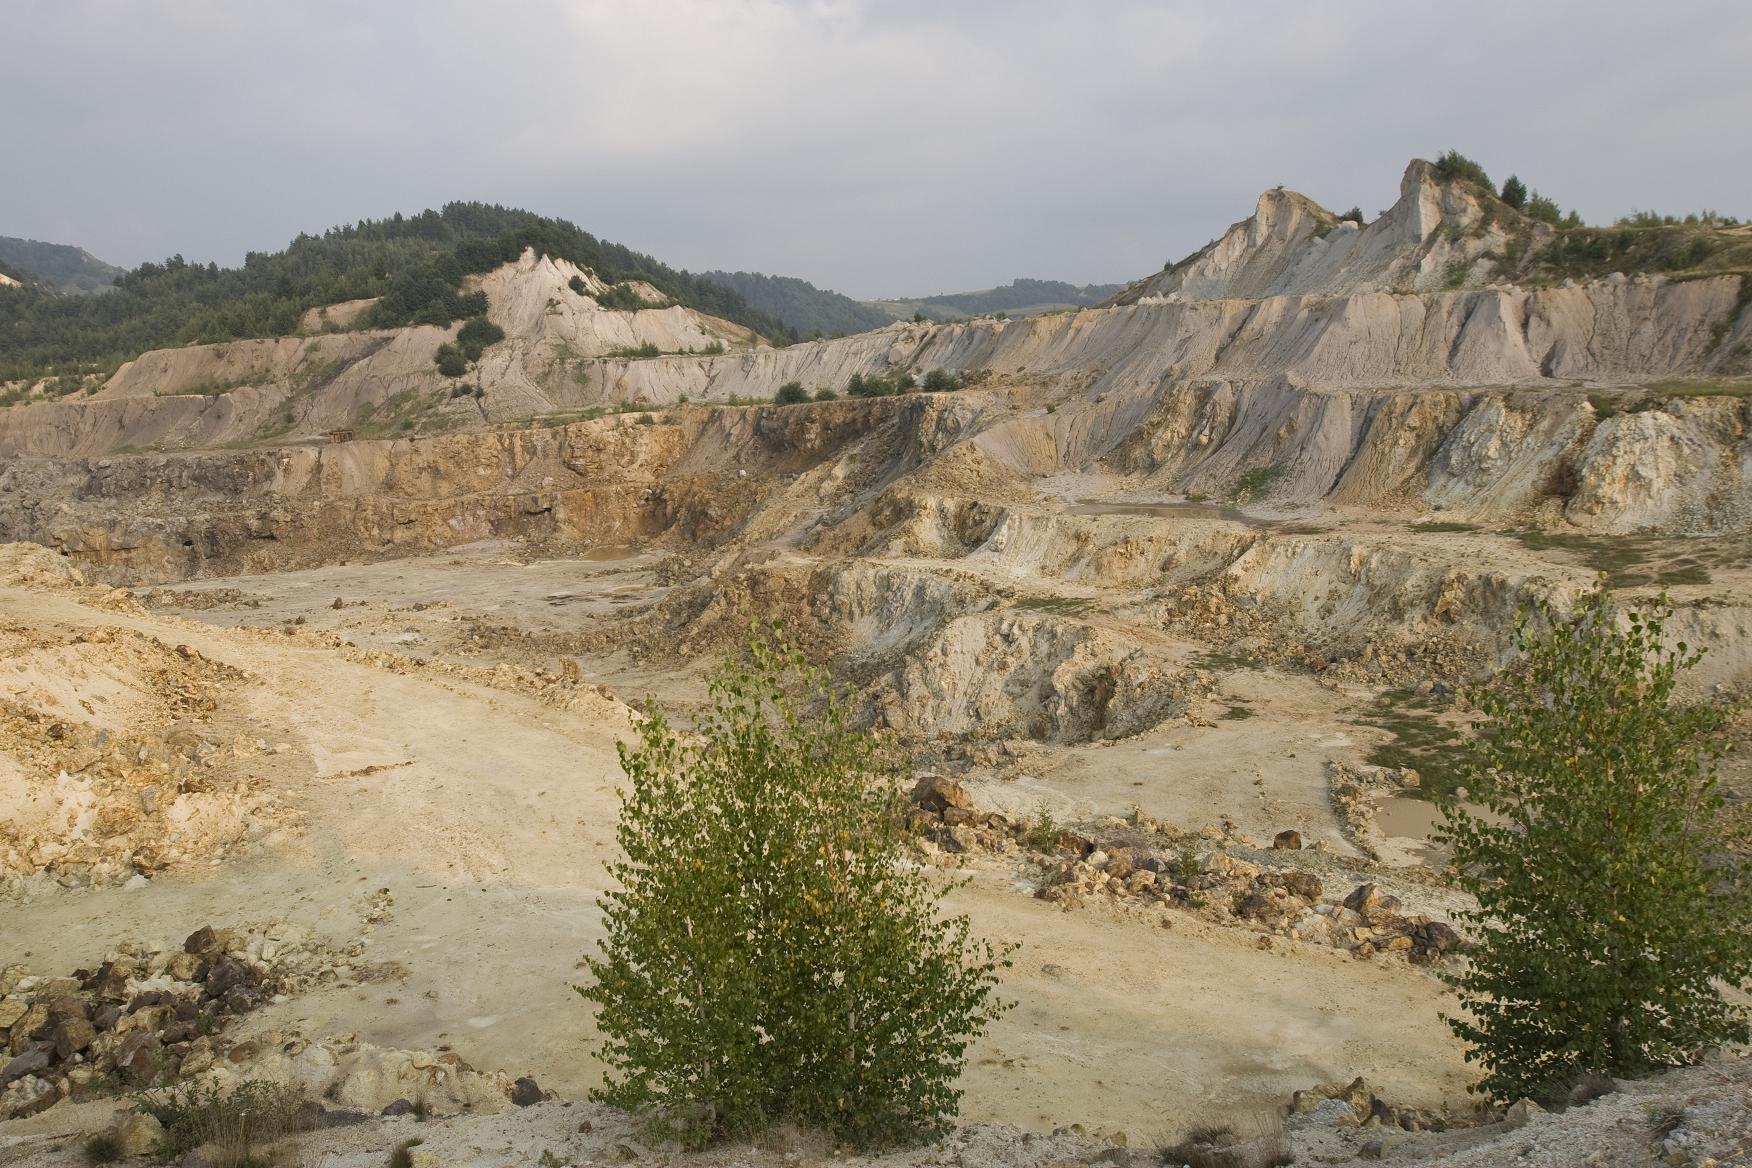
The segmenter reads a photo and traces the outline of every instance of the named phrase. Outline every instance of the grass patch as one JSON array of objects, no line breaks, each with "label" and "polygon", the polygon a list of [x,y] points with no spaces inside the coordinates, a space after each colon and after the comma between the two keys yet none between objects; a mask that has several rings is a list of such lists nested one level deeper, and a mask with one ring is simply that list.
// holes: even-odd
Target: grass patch
[{"label": "grass patch", "polygon": [[1161,1146],[1157,1151],[1157,1161],[1166,1168],[1282,1168],[1295,1162],[1284,1135],[1281,1118],[1274,1114],[1259,1123],[1253,1136],[1244,1138],[1230,1125],[1201,1124],[1190,1129],[1177,1141]]},{"label": "grass patch", "polygon": [[1481,529],[1476,525],[1458,521],[1445,520],[1443,521],[1424,521],[1413,523],[1410,528],[1413,532],[1422,533],[1452,533],[1475,532]]},{"label": "grass patch", "polygon": [[1414,689],[1393,689],[1379,694],[1357,722],[1393,733],[1393,739],[1371,750],[1366,761],[1377,766],[1416,769],[1420,776],[1420,787],[1406,791],[1410,795],[1426,798],[1449,795],[1464,782],[1469,749],[1461,733],[1437,718],[1440,708],[1434,699]]},{"label": "grass patch", "polygon": [[1256,716],[1251,708],[1245,705],[1231,705],[1220,719],[1226,721],[1236,721],[1248,719]]},{"label": "grass patch", "polygon": [[1258,658],[1244,651],[1211,650],[1195,654],[1189,662],[1196,668],[1212,671],[1257,670],[1265,668],[1265,663]]},{"label": "grass patch", "polygon": [[305,1094],[297,1087],[251,1079],[228,1088],[190,1084],[143,1096],[139,1109],[157,1119],[165,1131],[159,1154],[166,1160],[175,1160],[197,1147],[214,1144],[219,1153],[217,1168],[244,1168],[259,1163],[253,1156],[257,1148],[308,1128]]},{"label": "grass patch", "polygon": [[82,1154],[87,1164],[94,1165],[105,1165],[112,1164],[122,1159],[122,1150],[120,1142],[114,1134],[106,1132],[90,1136],[82,1143]]},{"label": "grass patch", "polygon": [[1752,379],[1740,378],[1722,378],[1718,379],[1671,379],[1651,383],[1643,388],[1648,398],[1702,397],[1716,397],[1720,396],[1742,398],[1752,397]]},{"label": "grass patch", "polygon": [[1271,488],[1285,473],[1286,468],[1279,463],[1266,466],[1253,468],[1241,474],[1231,488],[1229,498],[1235,503],[1245,502],[1269,492]]},{"label": "grass patch", "polygon": [[1087,598],[1056,596],[1032,596],[1019,599],[1013,604],[1015,608],[1030,611],[1035,611],[1055,615],[1081,615],[1093,609],[1093,601]]},{"label": "grass patch", "polygon": [[[1726,540],[1688,541],[1632,536],[1599,536],[1587,534],[1521,529],[1510,533],[1531,551],[1565,551],[1580,558],[1587,566],[1606,576],[1609,588],[1626,588],[1650,584],[1661,585],[1704,584],[1711,582],[1710,566],[1725,566],[1743,556],[1745,549],[1730,546]],[[1684,554],[1674,555],[1676,548],[1684,548]]]}]

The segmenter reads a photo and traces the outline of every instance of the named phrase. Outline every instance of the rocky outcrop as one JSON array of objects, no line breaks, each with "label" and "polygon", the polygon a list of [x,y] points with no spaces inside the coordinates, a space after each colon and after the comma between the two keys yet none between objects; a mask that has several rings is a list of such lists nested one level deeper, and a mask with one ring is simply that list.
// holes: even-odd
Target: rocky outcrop
[{"label": "rocky outcrop", "polygon": [[1219,240],[1130,290],[1130,298],[1207,299],[1346,294],[1361,291],[1438,291],[1446,287],[1479,287],[1492,273],[1490,263],[1478,263],[1510,241],[1512,226],[1523,226],[1543,241],[1555,234],[1555,229],[1514,216],[1512,225],[1497,215],[1513,215],[1505,208],[1490,206],[1464,182],[1444,181],[1429,162],[1413,159],[1402,177],[1399,197],[1393,207],[1366,225],[1340,219],[1304,196],[1279,188],[1261,194],[1254,215],[1231,226]]}]

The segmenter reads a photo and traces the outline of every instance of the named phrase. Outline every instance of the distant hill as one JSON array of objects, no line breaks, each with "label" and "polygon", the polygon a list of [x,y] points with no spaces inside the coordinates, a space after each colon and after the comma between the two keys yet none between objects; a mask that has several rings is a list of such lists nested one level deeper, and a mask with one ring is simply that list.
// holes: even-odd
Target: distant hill
[{"label": "distant hill", "polygon": [[600,240],[567,221],[493,204],[454,202],[444,208],[332,228],[320,236],[300,235],[281,252],[249,254],[238,269],[189,262],[179,255],[119,275],[112,290],[100,297],[59,295],[36,287],[0,288],[0,380],[50,373],[101,371],[155,347],[295,334],[306,310],[345,301],[378,298],[377,304],[357,321],[358,327],[386,327],[418,323],[445,324],[485,311],[482,294],[462,291],[463,279],[514,259],[527,247],[591,270],[607,282],[644,281],[678,304],[743,325],[775,341],[792,340],[791,331],[777,319],[753,308],[735,292],[618,244]]},{"label": "distant hill", "polygon": [[919,312],[934,319],[947,319],[1004,312],[1010,315],[1030,315],[1052,310],[1097,306],[1123,289],[1124,284],[1094,284],[1079,286],[1060,281],[1019,278],[1006,285],[982,291],[942,294],[914,299],[882,300],[867,302],[893,319],[907,318]]},{"label": "distant hill", "polygon": [[0,236],[0,264],[16,280],[28,275],[55,291],[72,294],[86,294],[108,290],[125,271],[121,268],[101,261],[80,247],[5,236]]},{"label": "distant hill", "polygon": [[853,334],[881,327],[893,321],[891,315],[836,292],[819,288],[798,278],[747,272],[706,271],[700,277],[732,289],[754,308],[778,319],[799,336]]}]

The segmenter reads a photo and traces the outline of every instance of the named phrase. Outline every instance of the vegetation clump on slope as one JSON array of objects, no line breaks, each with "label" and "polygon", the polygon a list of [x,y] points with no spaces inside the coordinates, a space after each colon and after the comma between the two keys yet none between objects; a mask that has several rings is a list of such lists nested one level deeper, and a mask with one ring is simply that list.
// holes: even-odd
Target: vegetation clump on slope
[{"label": "vegetation clump on slope", "polygon": [[455,202],[441,209],[333,228],[321,235],[300,235],[282,252],[249,254],[237,269],[191,263],[180,256],[142,265],[118,278],[114,291],[96,297],[64,297],[36,288],[0,288],[0,380],[108,368],[151,348],[293,334],[307,309],[353,299],[381,297],[362,325],[447,324],[485,312],[484,296],[460,290],[464,278],[515,259],[526,248],[589,268],[608,282],[644,281],[680,304],[739,323],[774,339],[789,339],[786,327],[747,305],[736,293],[620,245],[600,240],[568,222],[491,204]]}]

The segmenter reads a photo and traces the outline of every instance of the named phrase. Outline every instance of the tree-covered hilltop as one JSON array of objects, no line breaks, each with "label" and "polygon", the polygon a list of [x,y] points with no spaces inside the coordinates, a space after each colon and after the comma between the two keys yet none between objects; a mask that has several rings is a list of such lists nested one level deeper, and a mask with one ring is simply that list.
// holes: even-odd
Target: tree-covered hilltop
[{"label": "tree-covered hilltop", "polygon": [[850,334],[871,330],[892,323],[892,316],[834,291],[818,288],[802,279],[748,272],[707,271],[700,273],[701,278],[731,288],[754,308],[779,320],[799,336]]},{"label": "tree-covered hilltop", "polygon": [[11,278],[26,282],[38,282],[62,293],[75,294],[100,292],[112,286],[116,278],[124,274],[124,269],[101,261],[80,247],[0,235],[0,265]]},{"label": "tree-covered hilltop", "polygon": [[1096,306],[1123,289],[1124,285],[1075,285],[1062,281],[1019,278],[1006,285],[976,292],[948,293],[913,299],[877,301],[874,306],[884,309],[891,318],[917,312],[934,319],[949,319],[1002,312],[1020,315],[1058,309]]},{"label": "tree-covered hilltop", "polygon": [[481,202],[452,202],[441,209],[333,228],[319,236],[300,234],[283,252],[247,254],[242,267],[190,264],[179,255],[126,272],[105,296],[59,296],[38,288],[0,288],[0,380],[106,368],[152,348],[291,334],[307,309],[351,299],[382,298],[359,325],[378,328],[416,323],[446,324],[484,311],[482,295],[461,292],[463,278],[515,259],[525,247],[591,269],[606,281],[643,280],[677,303],[742,324],[774,340],[791,339],[785,325],[750,306],[733,291],[618,244],[600,240],[567,221]]}]

